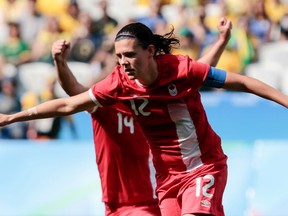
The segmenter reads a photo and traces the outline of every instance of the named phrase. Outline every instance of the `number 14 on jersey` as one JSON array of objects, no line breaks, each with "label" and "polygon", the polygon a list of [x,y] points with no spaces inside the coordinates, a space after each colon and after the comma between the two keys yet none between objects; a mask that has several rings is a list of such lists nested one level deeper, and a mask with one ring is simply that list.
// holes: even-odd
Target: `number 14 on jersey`
[{"label": "number 14 on jersey", "polygon": [[130,129],[130,133],[133,134],[134,134],[134,120],[132,116],[127,116],[122,114],[124,113],[119,112],[117,113],[118,119],[118,133],[120,134],[124,133],[123,132],[124,127],[126,127]]}]

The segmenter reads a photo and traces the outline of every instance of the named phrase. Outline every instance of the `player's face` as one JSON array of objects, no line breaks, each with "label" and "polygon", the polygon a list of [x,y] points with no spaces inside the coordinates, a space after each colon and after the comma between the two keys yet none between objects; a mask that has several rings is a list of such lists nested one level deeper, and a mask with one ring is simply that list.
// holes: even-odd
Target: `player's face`
[{"label": "player's face", "polygon": [[118,59],[119,64],[123,67],[123,69],[131,80],[136,79],[140,80],[145,80],[145,77],[149,76],[149,65],[154,56],[154,48],[152,45],[147,48],[148,49],[144,49],[138,44],[136,39],[132,39],[128,38],[130,39],[124,39],[115,42],[115,53]]}]

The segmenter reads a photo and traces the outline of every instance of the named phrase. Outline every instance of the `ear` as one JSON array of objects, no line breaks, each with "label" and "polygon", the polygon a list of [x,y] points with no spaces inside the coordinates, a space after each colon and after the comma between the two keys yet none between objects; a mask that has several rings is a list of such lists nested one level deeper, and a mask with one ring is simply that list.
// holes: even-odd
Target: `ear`
[{"label": "ear", "polygon": [[155,55],[155,46],[151,44],[147,47],[147,50],[151,56],[152,57],[156,56]]}]

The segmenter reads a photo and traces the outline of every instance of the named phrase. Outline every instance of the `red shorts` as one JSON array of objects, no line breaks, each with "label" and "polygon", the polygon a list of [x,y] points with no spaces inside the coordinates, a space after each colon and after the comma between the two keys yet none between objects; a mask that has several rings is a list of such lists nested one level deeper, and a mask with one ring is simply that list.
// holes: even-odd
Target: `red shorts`
[{"label": "red shorts", "polygon": [[143,203],[139,203],[134,205],[113,205],[113,208],[112,205],[105,204],[106,211],[105,215],[108,216],[161,216],[160,210],[158,205],[158,201],[157,200],[146,202]]},{"label": "red shorts", "polygon": [[159,204],[162,216],[180,216],[184,214],[197,214],[195,213],[208,214],[218,216],[224,216],[224,212],[222,203],[222,199],[227,180],[227,169],[226,160],[210,165],[204,165],[190,172],[182,174],[170,174],[161,180],[161,176],[157,177],[158,186],[157,193],[159,201]]}]

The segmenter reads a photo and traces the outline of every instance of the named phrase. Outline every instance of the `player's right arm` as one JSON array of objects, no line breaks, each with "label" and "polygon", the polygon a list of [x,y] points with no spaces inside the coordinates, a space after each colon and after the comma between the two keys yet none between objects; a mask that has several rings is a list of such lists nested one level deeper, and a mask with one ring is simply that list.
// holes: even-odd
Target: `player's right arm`
[{"label": "player's right arm", "polygon": [[65,40],[57,40],[57,41],[53,43],[51,51],[53,57],[59,83],[66,93],[70,96],[76,95],[80,93],[84,92],[88,90],[88,87],[84,86],[80,83],[77,80],[70,69],[67,64],[67,59],[70,52],[71,47],[70,42],[69,42]]}]

